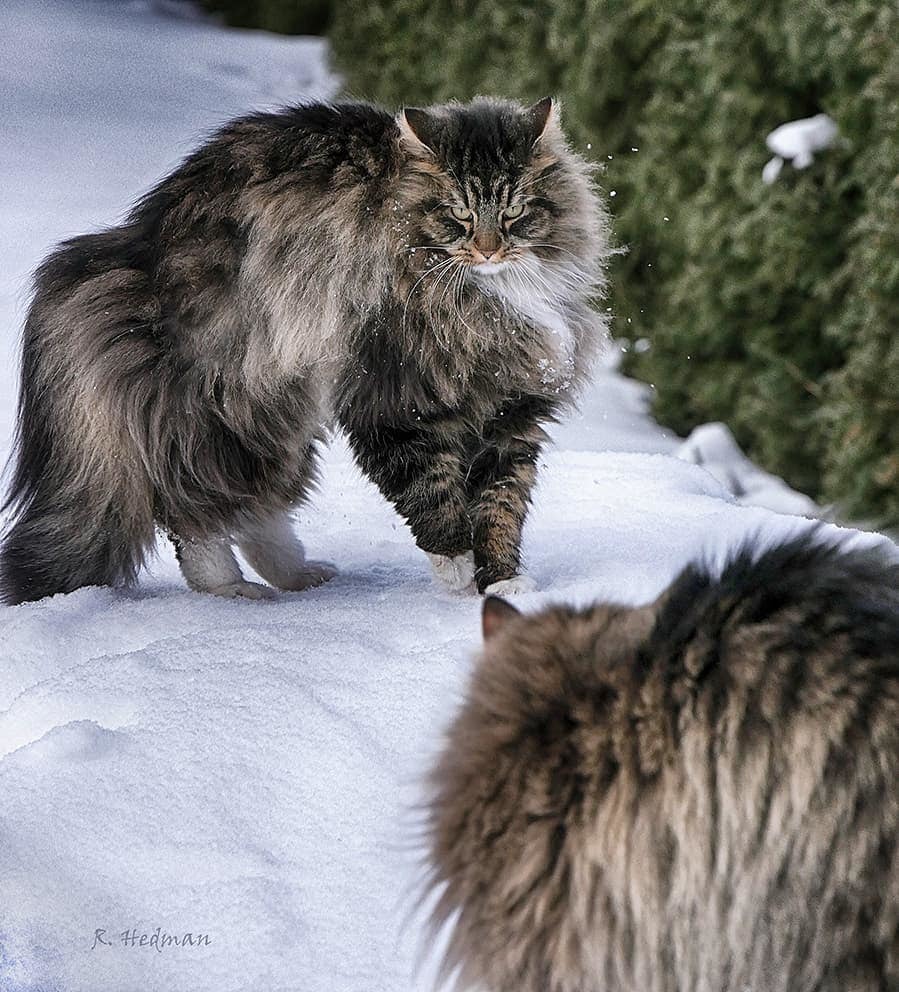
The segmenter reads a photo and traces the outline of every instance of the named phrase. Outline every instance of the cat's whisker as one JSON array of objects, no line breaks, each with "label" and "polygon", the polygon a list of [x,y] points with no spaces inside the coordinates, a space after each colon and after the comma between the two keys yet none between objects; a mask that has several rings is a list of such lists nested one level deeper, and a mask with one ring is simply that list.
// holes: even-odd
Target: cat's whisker
[{"label": "cat's whisker", "polygon": [[545,248],[549,248],[566,253],[576,258],[578,257],[576,253],[559,245],[543,242],[545,243],[522,243],[520,247],[530,249],[543,247]]},{"label": "cat's whisker", "polygon": [[[454,310],[457,317],[467,330],[472,331],[471,327],[465,319],[462,309],[461,300],[459,293],[466,276],[466,267],[460,264],[454,272],[449,284],[450,296],[450,303]],[[448,348],[448,341],[444,346]]]},{"label": "cat's whisker", "polygon": [[552,268],[552,280],[542,264],[534,258],[525,256],[521,260],[521,268],[548,290],[551,296],[557,297],[560,288],[572,293],[581,293],[590,283],[590,279],[573,270]]},{"label": "cat's whisker", "polygon": [[553,264],[553,263],[529,253],[523,252],[521,258],[523,264],[531,267],[535,266],[539,267],[542,271],[551,271],[554,276],[564,279],[568,277],[570,263]]},{"label": "cat's whisker", "polygon": [[[444,278],[448,275],[449,279],[447,283],[451,281],[455,274],[455,272],[460,263],[456,257],[451,257],[452,264],[443,271],[438,279],[430,289],[431,305],[434,306],[437,290],[444,282]],[[438,301],[437,299],[435,304],[439,307],[443,298],[443,293]]]},{"label": "cat's whisker", "polygon": [[428,268],[416,281],[410,289],[405,301],[403,309],[402,322],[403,333],[405,333],[407,325],[407,317],[408,307],[412,297],[417,287],[430,275],[440,272],[453,264],[455,260],[451,257],[433,266]]},{"label": "cat's whisker", "polygon": [[[438,310],[441,308],[449,290],[453,287],[458,272],[462,267],[457,262],[456,266],[450,268],[450,275],[443,288],[443,290],[437,303]],[[435,293],[437,287],[434,287]]]},{"label": "cat's whisker", "polygon": [[463,302],[462,295],[464,290],[467,274],[465,266],[460,266],[456,283],[456,290],[458,297],[456,304],[459,319],[469,332],[478,336],[474,330],[466,320],[463,311]]},{"label": "cat's whisker", "polygon": [[[445,323],[440,316],[440,311],[447,292],[454,280],[458,263],[443,272],[438,280],[431,288],[430,301],[428,307],[428,312],[435,335],[438,339],[442,337]],[[443,290],[438,300],[436,297],[437,291],[443,282]],[[448,274],[448,278],[444,284],[444,279]],[[437,316],[433,313],[436,308]]]},{"label": "cat's whisker", "polygon": [[430,266],[416,281],[410,289],[406,299],[406,306],[408,306],[409,301],[416,289],[429,275],[434,275],[453,263],[453,259],[447,259],[433,266]]},{"label": "cat's whisker", "polygon": [[559,297],[558,291],[546,277],[539,267],[535,265],[529,264],[529,261],[523,261],[515,274],[520,279],[520,283],[524,288],[524,276],[527,275],[533,284],[543,291],[541,294],[549,301],[558,301]]},{"label": "cat's whisker", "polygon": [[468,274],[464,268],[460,269],[458,284],[458,294],[459,300],[458,304],[460,311],[463,303],[463,296]]},{"label": "cat's whisker", "polygon": [[[444,322],[440,317],[439,312],[449,289],[453,285],[458,271],[464,271],[464,266],[455,255],[450,261],[454,263],[444,270],[434,284],[430,287],[428,307],[428,314],[431,320],[435,335],[441,343],[441,347],[445,349],[447,345],[442,339],[444,335]],[[444,283],[443,291],[438,299],[436,290]],[[434,313],[435,307],[438,312],[436,319]]]}]

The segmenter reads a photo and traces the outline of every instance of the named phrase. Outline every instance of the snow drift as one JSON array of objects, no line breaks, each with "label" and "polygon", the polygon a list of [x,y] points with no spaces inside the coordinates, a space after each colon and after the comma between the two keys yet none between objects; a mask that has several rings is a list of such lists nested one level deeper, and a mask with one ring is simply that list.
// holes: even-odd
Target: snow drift
[{"label": "snow drift", "polygon": [[[429,968],[413,973],[421,932],[410,908],[419,873],[418,816],[421,780],[464,686],[478,639],[479,601],[437,589],[406,527],[355,467],[338,437],[326,455],[321,491],[296,521],[311,555],[336,560],[342,573],[325,587],[268,602],[226,601],[187,592],[168,546],[135,591],[88,589],[0,612],[0,989],[7,992],[406,992],[429,987]],[[14,361],[30,271],[55,240],[117,219],[135,197],[189,149],[199,134],[241,110],[333,91],[319,42],[220,29],[203,21],[164,16],[146,3],[7,1],[0,11],[0,36],[7,42],[0,89],[6,113],[0,125],[0,315],[3,327],[0,381],[0,455],[10,445],[15,402]],[[523,542],[526,560],[541,592],[521,598],[526,610],[548,600],[641,602],[657,594],[689,559],[703,554],[715,561],[746,540],[769,544],[810,523],[759,507],[765,487],[720,434],[711,439],[717,476],[674,456],[680,443],[646,415],[648,389],[619,376],[609,361],[576,417],[555,431]],[[873,541],[876,537],[843,532],[846,540]]]}]

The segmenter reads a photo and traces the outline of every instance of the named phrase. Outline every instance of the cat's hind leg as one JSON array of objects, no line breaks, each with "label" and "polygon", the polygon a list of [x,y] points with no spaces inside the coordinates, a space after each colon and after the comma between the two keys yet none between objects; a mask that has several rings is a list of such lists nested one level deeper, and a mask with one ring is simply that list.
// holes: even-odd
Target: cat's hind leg
[{"label": "cat's hind leg", "polygon": [[208,593],[228,598],[242,597],[252,599],[270,599],[276,595],[275,591],[266,586],[246,580],[235,557],[228,537],[216,537],[198,540],[184,540],[170,533],[180,567],[188,586],[195,591]]},{"label": "cat's hind leg", "polygon": [[276,588],[288,591],[299,591],[322,584],[337,575],[337,568],[329,562],[306,559],[303,546],[295,532],[292,519],[288,512],[283,511],[250,521],[242,526],[237,536],[238,547],[254,570]]}]

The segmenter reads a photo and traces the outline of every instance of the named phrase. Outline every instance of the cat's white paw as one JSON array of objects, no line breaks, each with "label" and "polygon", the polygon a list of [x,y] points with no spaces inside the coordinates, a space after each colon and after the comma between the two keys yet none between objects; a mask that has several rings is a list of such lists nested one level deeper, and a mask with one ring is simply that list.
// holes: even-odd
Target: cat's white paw
[{"label": "cat's white paw", "polygon": [[277,592],[271,587],[245,580],[241,580],[216,586],[203,590],[211,594],[225,598],[245,598],[255,600],[269,600],[277,598]]},{"label": "cat's white paw", "polygon": [[427,553],[427,557],[430,561],[435,577],[451,591],[458,592],[473,591],[475,569],[473,552],[467,552],[458,556],[450,557],[442,555]]},{"label": "cat's white paw", "polygon": [[338,569],[333,563],[320,560],[304,560],[302,564],[293,569],[288,576],[284,576],[278,587],[288,591],[300,591],[319,586],[328,581],[338,574]]},{"label": "cat's white paw", "polygon": [[529,593],[536,591],[537,585],[533,579],[526,575],[517,575],[510,578],[497,581],[487,586],[484,591],[484,595],[508,596]]}]

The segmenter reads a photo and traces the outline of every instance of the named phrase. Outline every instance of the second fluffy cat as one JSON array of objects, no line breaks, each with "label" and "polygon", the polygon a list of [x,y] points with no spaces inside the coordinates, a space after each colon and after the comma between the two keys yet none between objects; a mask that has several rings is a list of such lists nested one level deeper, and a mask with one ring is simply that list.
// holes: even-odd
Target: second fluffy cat
[{"label": "second fluffy cat", "polygon": [[841,552],[802,538],[760,556],[738,555],[717,579],[701,568],[690,568],[654,603],[639,609],[604,604],[582,611],[559,606],[525,617],[497,598],[484,603],[485,649],[436,771],[430,821],[432,881],[440,893],[434,922],[451,926],[446,974],[457,974],[459,989],[483,992],[895,992],[899,987],[899,567],[874,550]]}]

